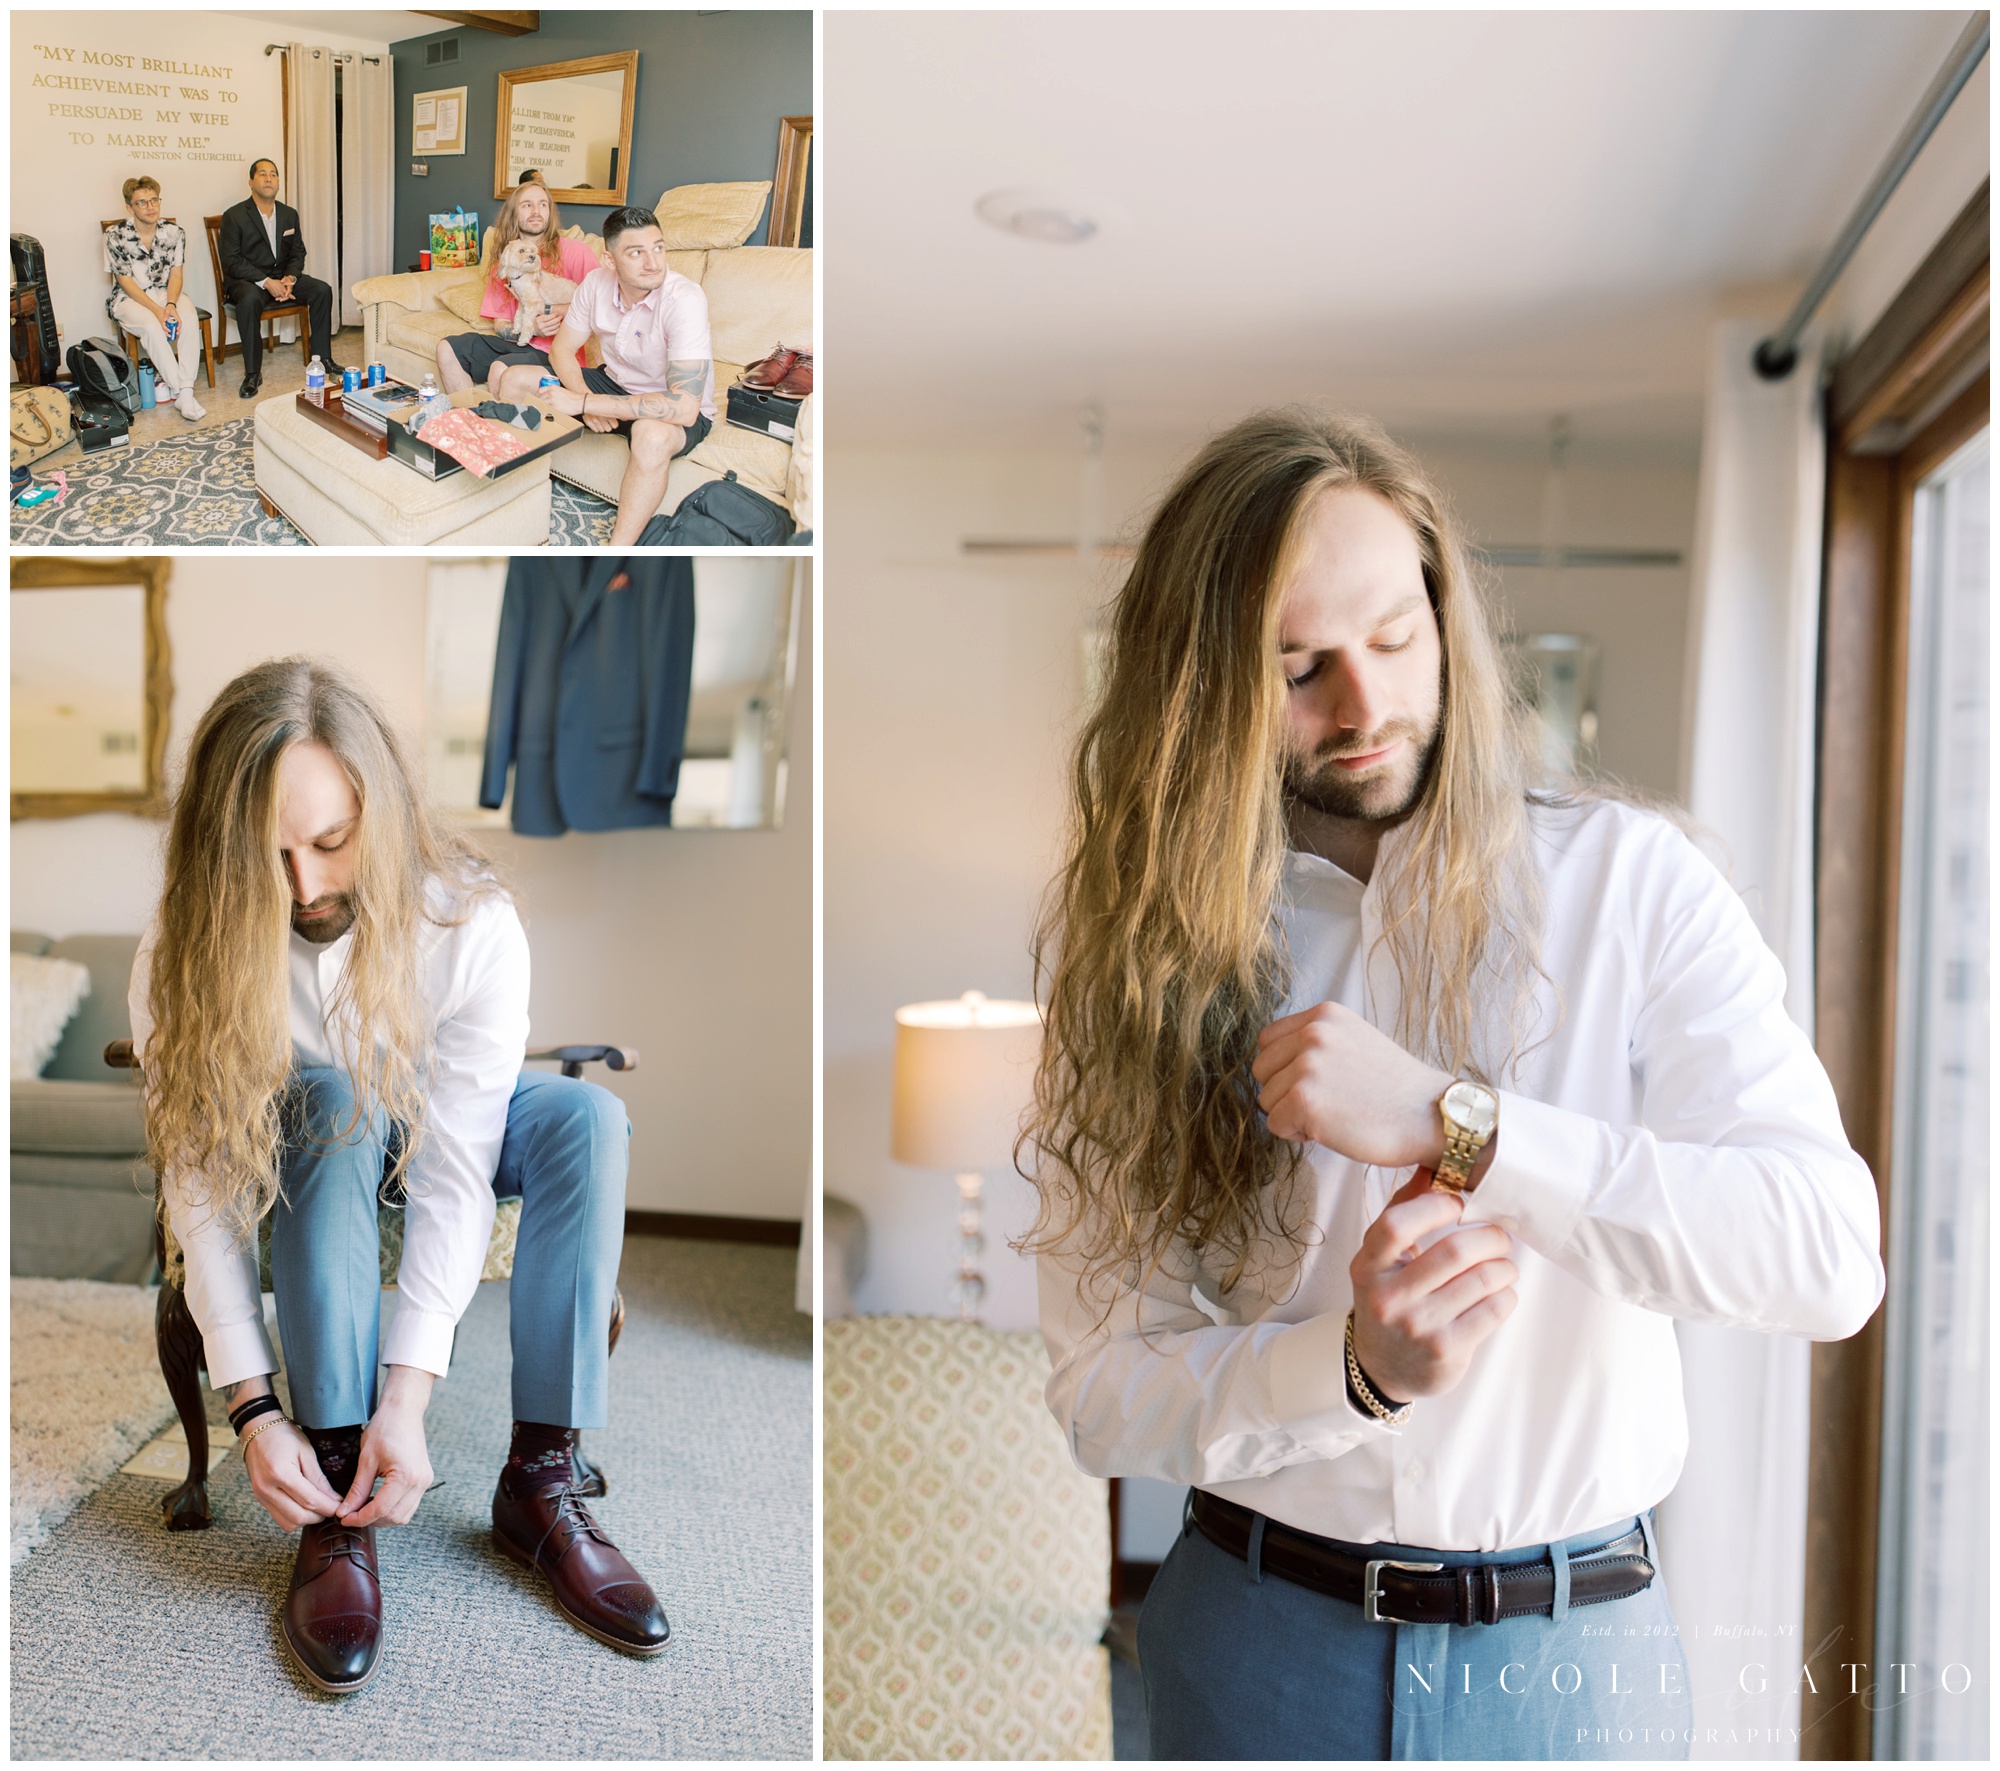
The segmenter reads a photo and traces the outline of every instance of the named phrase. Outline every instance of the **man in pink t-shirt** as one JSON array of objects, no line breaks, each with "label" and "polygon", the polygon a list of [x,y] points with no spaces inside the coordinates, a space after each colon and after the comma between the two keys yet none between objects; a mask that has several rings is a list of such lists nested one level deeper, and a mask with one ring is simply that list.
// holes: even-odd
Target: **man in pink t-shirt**
[{"label": "man in pink t-shirt", "polygon": [[[440,380],[445,392],[458,392],[492,379],[495,368],[512,364],[540,372],[549,370],[548,350],[567,308],[553,307],[544,322],[546,336],[535,336],[529,346],[517,345],[510,332],[517,310],[516,299],[496,271],[504,247],[517,237],[534,240],[542,250],[544,264],[557,275],[579,284],[598,266],[598,255],[580,239],[561,238],[559,216],[548,190],[536,179],[518,186],[503,205],[493,233],[481,317],[509,330],[495,333],[470,332],[441,339],[436,351]],[[549,246],[556,248],[554,261],[549,260]]]},{"label": "man in pink t-shirt", "polygon": [[[630,547],[659,508],[672,460],[698,446],[711,428],[714,410],[710,331],[707,301],[699,285],[668,268],[662,232],[652,211],[632,206],[614,211],[604,225],[605,262],[578,286],[549,352],[550,363],[561,385],[539,390],[544,401],[601,432],[618,431],[630,442],[631,456],[620,484],[618,510],[608,545]],[[525,400],[536,397],[537,370],[519,367],[500,369],[490,382],[498,399]],[[580,355],[595,336],[603,365],[585,367]]]}]

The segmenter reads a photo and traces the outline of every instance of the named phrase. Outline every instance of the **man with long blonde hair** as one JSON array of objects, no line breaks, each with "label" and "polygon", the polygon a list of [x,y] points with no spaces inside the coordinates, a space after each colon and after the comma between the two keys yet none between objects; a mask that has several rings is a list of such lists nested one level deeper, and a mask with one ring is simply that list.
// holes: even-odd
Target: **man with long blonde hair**
[{"label": "man with long blonde hair", "polygon": [[598,265],[598,258],[583,239],[564,237],[558,207],[539,174],[530,174],[503,200],[481,265],[486,277],[479,315],[495,323],[493,333],[471,332],[440,338],[436,352],[441,384],[446,392],[459,392],[490,381],[497,366],[518,365],[549,371],[549,350],[567,312],[567,304],[550,307],[539,319],[538,330],[527,345],[519,345],[508,335],[519,306],[500,272],[505,249],[518,238],[534,241],[544,270],[578,284]]},{"label": "man with long blonde hair", "polygon": [[[604,1425],[609,1324],[622,1239],[628,1124],[615,1096],[581,1081],[525,1071],[529,957],[519,914],[490,865],[426,805],[393,727],[359,685],[330,665],[294,657],[256,666],[227,685],[197,723],[172,813],[161,902],[135,963],[130,992],[134,1042],[146,1079],[146,1133],[213,1387],[227,1399],[254,1493],[281,1528],[302,1532],[281,1628],[301,1672],[323,1691],[353,1692],[376,1673],[384,1633],[375,1525],[409,1523],[431,1478],[422,1418],[482,1272],[498,1195],[523,1201],[511,1290],[514,1439],[492,1503],[496,1547],[549,1575],[559,1609],[586,1633],[636,1655],[664,1649],[668,1627],[653,1593],[584,1509],[574,1458],[577,1429]],[[407,1222],[394,1314],[381,1342],[378,1201],[401,1205]],[[279,1404],[260,1300],[258,1238],[264,1222],[292,1415]]]},{"label": "man with long blonde hair", "polygon": [[1443,499],[1413,459],[1369,424],[1291,410],[1254,416],[1209,442],[1163,498],[1115,604],[1104,693],[1077,746],[1071,838],[1037,938],[1047,1033],[1023,1155],[1041,1197],[1035,1234],[1053,1408],[1083,1469],[1191,1485],[1185,1527],[1147,1596],[1138,1643],[1157,1758],[1686,1757],[1689,1699],[1650,1520],[1687,1451],[1673,1317],[1837,1340],[1858,1331],[1882,1296],[1875,1194],[1807,1039],[1785,1013],[1783,972],[1721,874],[1666,817],[1537,776],[1536,753]]}]

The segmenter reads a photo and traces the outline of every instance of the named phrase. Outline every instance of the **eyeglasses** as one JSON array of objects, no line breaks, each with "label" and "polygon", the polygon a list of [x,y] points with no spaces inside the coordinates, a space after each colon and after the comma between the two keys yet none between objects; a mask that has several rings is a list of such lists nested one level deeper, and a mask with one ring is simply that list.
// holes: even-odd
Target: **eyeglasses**
[{"label": "eyeglasses", "polygon": [[136,209],[156,209],[160,207],[162,199],[158,196],[149,197],[135,196],[132,200],[131,206]]}]

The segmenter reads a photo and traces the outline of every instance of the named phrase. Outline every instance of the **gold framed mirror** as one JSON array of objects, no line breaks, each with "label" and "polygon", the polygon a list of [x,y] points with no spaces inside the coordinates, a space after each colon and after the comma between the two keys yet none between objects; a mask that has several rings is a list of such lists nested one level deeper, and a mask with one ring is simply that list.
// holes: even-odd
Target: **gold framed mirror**
[{"label": "gold framed mirror", "polygon": [[29,556],[11,561],[10,650],[11,818],[60,818],[113,810],[158,818],[167,812],[164,763],[172,695],[171,656],[164,614],[170,559],[77,560]]},{"label": "gold framed mirror", "polygon": [[495,197],[502,200],[532,172],[538,172],[555,201],[619,207],[626,205],[639,52],[627,51],[501,72],[498,76],[498,108],[495,143]]}]

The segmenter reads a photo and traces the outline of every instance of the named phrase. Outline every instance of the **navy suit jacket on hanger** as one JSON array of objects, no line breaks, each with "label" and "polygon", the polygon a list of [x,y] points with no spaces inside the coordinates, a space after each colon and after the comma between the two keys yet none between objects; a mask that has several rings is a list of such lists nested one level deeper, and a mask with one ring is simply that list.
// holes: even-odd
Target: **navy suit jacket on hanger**
[{"label": "navy suit jacket on hanger", "polygon": [[480,805],[495,809],[504,801],[509,763],[514,766],[513,829],[529,836],[669,825],[684,748],[691,686],[695,609],[692,562],[684,556],[590,556],[554,561],[518,557],[511,563],[504,596],[480,796]]}]

